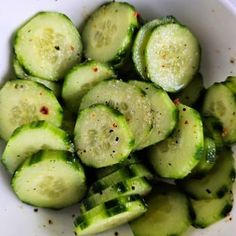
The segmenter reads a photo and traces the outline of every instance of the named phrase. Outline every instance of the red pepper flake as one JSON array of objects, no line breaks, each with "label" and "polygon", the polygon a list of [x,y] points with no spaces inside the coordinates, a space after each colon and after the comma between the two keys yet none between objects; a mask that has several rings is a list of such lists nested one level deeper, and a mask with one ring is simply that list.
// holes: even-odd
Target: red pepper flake
[{"label": "red pepper flake", "polygon": [[184,123],[184,124],[188,124],[188,123],[187,119]]},{"label": "red pepper flake", "polygon": [[49,112],[47,107],[43,106],[42,106],[40,110],[41,113],[45,115],[47,115]]},{"label": "red pepper flake", "polygon": [[228,134],[228,130],[225,128],[224,128],[222,133],[222,137],[224,137]]},{"label": "red pepper flake", "polygon": [[117,124],[113,123],[112,127],[113,126],[115,129],[117,126]]},{"label": "red pepper flake", "polygon": [[74,47],[72,46],[69,48],[73,51],[74,51]]},{"label": "red pepper flake", "polygon": [[173,101],[175,105],[179,105],[180,104],[180,100],[181,99],[177,98]]},{"label": "red pepper flake", "polygon": [[134,16],[138,18],[142,15],[138,12],[134,12]]},{"label": "red pepper flake", "polygon": [[97,66],[96,68],[95,66],[93,69],[94,72],[97,72],[98,70]]}]

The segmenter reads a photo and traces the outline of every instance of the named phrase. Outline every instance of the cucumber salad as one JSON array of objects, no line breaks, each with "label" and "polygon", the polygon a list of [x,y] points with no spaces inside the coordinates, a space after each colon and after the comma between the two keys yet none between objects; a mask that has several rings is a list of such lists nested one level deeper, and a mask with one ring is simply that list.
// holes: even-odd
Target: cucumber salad
[{"label": "cucumber salad", "polygon": [[189,28],[172,15],[147,21],[130,3],[113,1],[104,4],[94,10],[84,22],[82,29],[78,30],[67,16],[58,12],[40,12],[30,18],[16,30],[13,45],[14,57],[11,62],[16,76],[4,83],[0,90],[0,137],[7,142],[0,160],[11,176],[11,186],[16,196],[24,203],[43,208],[59,209],[79,203],[80,208],[71,231],[78,235],[94,235],[125,223],[129,223],[134,236],[166,236],[183,235],[191,225],[197,228],[204,228],[220,220],[229,214],[233,206],[233,198],[232,187],[235,177],[234,159],[231,147],[236,141],[236,77],[229,76],[205,89],[203,76],[200,72],[201,47],[196,37]]}]

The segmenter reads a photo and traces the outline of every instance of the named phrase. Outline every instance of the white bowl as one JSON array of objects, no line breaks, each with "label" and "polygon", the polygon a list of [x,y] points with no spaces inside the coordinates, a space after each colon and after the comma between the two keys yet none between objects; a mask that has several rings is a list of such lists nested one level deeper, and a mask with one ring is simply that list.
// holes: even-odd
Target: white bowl
[{"label": "white bowl", "polygon": [[[144,18],[149,19],[169,15],[173,15],[192,30],[198,38],[202,47],[202,61],[201,68],[205,81],[207,87],[215,81],[222,81],[229,75],[236,75],[236,32],[235,28],[236,18],[236,1],[218,0],[147,0],[143,1],[139,0],[127,0],[137,8]],[[78,214],[78,206],[71,207],[60,211],[56,211],[41,209],[34,213],[34,208],[20,202],[15,196],[10,187],[10,177],[0,165],[0,236],[15,236],[19,235],[30,236],[73,236],[73,216]],[[12,49],[10,41],[13,33],[15,29],[36,12],[44,10],[50,10],[63,12],[71,18],[75,25],[79,26],[84,19],[95,7],[104,2],[101,0],[94,0],[90,1],[86,0],[42,0],[38,1],[34,0],[23,0],[19,1],[11,0],[7,0],[0,6],[0,34],[1,38],[0,45],[0,77],[2,82],[12,77],[11,58],[11,53]],[[185,235],[197,236],[199,235],[210,236],[232,236],[236,235],[236,207],[228,217],[216,224],[204,230],[196,230],[192,228]],[[118,229],[115,229],[99,235],[108,236],[113,236],[115,231],[119,232],[120,236],[129,236],[133,235],[128,226],[123,226]],[[3,150],[4,144],[0,142],[0,150]]]}]

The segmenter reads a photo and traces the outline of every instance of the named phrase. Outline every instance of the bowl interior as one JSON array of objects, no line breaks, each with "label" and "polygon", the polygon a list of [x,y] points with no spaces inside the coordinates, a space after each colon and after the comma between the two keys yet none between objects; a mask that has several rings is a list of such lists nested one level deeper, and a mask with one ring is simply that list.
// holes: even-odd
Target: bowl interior
[{"label": "bowl interior", "polygon": [[[145,20],[168,15],[173,15],[184,24],[188,26],[200,41],[202,52],[201,73],[202,71],[205,81],[205,85],[208,86],[214,82],[224,80],[227,76],[236,74],[236,46],[235,42],[236,38],[235,24],[236,20],[236,7],[229,1],[211,0],[207,1],[203,0],[180,0],[176,1],[172,0],[147,0],[143,1],[135,0],[126,0],[134,4]],[[48,236],[73,235],[72,231],[74,214],[78,216],[78,207],[76,206],[58,212],[41,209],[36,213],[32,207],[25,205],[16,199],[10,187],[10,180],[8,175],[0,164],[0,205],[2,206],[0,212],[0,225],[2,234],[9,236],[17,235],[18,232],[25,236],[40,235]],[[99,0],[88,1],[86,0],[69,0],[65,1],[57,0],[41,0],[39,1],[27,0],[16,1],[12,0],[8,0],[0,7],[0,33],[1,37],[0,50],[1,59],[0,62],[0,82],[2,83],[6,80],[13,77],[11,62],[12,56],[12,51],[11,42],[14,32],[22,23],[36,12],[44,10],[60,11],[69,16],[78,28],[90,12],[105,1]],[[199,235],[217,236],[223,235],[231,236],[235,235],[236,229],[236,211],[234,207],[231,221],[229,217],[217,224],[204,230],[190,230],[188,235],[194,236]],[[122,236],[133,235],[127,226],[123,226],[118,229],[115,229],[101,235],[112,236],[116,230]],[[2,152],[4,144],[0,142],[0,151]],[[50,219],[54,224],[49,224]]]}]

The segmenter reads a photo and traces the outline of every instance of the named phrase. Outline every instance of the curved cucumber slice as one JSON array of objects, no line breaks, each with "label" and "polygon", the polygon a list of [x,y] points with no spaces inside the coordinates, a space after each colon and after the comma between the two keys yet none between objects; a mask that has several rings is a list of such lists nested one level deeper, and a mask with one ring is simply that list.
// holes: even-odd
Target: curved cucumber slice
[{"label": "curved cucumber slice", "polygon": [[93,194],[98,193],[105,189],[122,181],[124,181],[129,178],[133,178],[131,179],[137,178],[144,177],[151,180],[153,177],[152,173],[142,164],[131,164],[131,165],[123,167],[112,173],[100,179],[93,183],[89,189],[88,196],[92,196]]},{"label": "curved cucumber slice", "polygon": [[189,204],[187,199],[185,195],[179,191],[175,186],[171,185],[164,184],[160,184],[160,186],[155,186],[155,190],[149,195],[146,200],[148,206],[148,210],[144,215],[130,223],[131,228],[135,236],[144,236],[142,235],[154,236],[181,235],[187,230],[191,223],[191,219],[189,213]]},{"label": "curved cucumber slice", "polygon": [[82,64],[76,66],[66,75],[65,80],[63,85],[62,96],[65,101],[68,108],[75,113],[77,113],[82,97],[93,87],[101,81],[107,79],[116,77],[112,68],[109,66],[105,64],[98,62],[93,61],[89,61]]},{"label": "curved cucumber slice", "polygon": [[192,178],[180,181],[181,187],[192,197],[196,199],[209,199],[216,198],[224,196],[225,193],[231,189],[233,183],[235,178],[234,159],[231,150],[223,149],[221,153],[219,153],[217,159],[216,163],[208,175],[200,179],[196,179]]},{"label": "curved cucumber slice", "polygon": [[231,90],[227,87],[224,85],[220,83],[216,83],[210,87],[207,91],[204,100],[203,107],[202,111],[204,116],[212,116],[218,119],[222,125],[223,127],[223,134],[222,132],[223,141],[228,144],[232,144],[236,142],[236,103],[235,96]]},{"label": "curved cucumber slice", "polygon": [[89,166],[92,166],[96,168],[113,165],[122,161],[127,158],[132,150],[134,143],[133,135],[123,115],[117,111],[111,108],[104,105],[98,104],[99,105],[94,105],[81,111],[80,112],[76,122],[74,133],[75,135],[74,141],[77,153],[83,163]]},{"label": "curved cucumber slice", "polygon": [[137,14],[133,6],[123,2],[110,2],[104,4],[100,7],[90,16],[85,24],[82,34],[82,38],[86,57],[92,59],[103,62],[110,62],[114,64],[119,64],[126,55],[131,45],[134,31],[138,27],[138,23]]},{"label": "curved cucumber slice", "polygon": [[42,207],[59,209],[79,202],[85,194],[86,190],[85,175],[82,166],[73,158],[71,153],[63,151],[42,150],[28,158],[15,173],[12,179],[12,185],[13,189],[20,200],[31,205]]},{"label": "curved cucumber slice", "polygon": [[36,14],[17,31],[14,44],[14,49],[17,59],[26,71],[30,75],[49,80],[56,81],[63,78],[68,69],[69,69],[81,60],[82,45],[79,33],[69,18],[61,13],[55,12],[41,12]]},{"label": "curved cucumber slice", "polygon": [[0,93],[0,134],[3,139],[8,140],[11,135],[16,128],[24,124],[29,123],[33,121],[40,120],[45,120],[52,123],[56,126],[61,126],[63,117],[62,108],[54,95],[52,91],[41,85],[33,81],[27,80],[12,80],[5,83],[5,85],[1,88]]},{"label": "curved cucumber slice", "polygon": [[152,145],[163,140],[168,137],[173,130],[176,124],[177,120],[177,111],[176,107],[169,97],[167,93],[162,89],[155,86],[151,83],[138,81],[134,81],[134,80],[129,83],[133,84],[139,88],[145,93],[147,98],[150,102],[152,113],[152,124],[153,126],[151,131],[141,145],[140,143],[139,149]]},{"label": "curved cucumber slice", "polygon": [[120,196],[127,196],[137,194],[141,196],[145,196],[146,195],[150,192],[152,188],[150,184],[148,182],[145,177],[141,177],[139,178],[130,178],[111,186],[105,189],[100,192],[93,195],[83,200],[81,205],[80,206],[80,212],[83,213],[100,204],[105,202],[116,198]]},{"label": "curved cucumber slice", "polygon": [[160,22],[160,20],[158,18],[147,23],[140,28],[135,38],[132,49],[132,58],[136,69],[139,74],[143,79],[147,80],[146,67],[145,58],[144,58],[146,46],[148,40],[152,32],[153,28],[159,24]]},{"label": "curved cucumber slice", "polygon": [[203,157],[195,168],[193,169],[192,174],[198,176],[203,176],[209,173],[209,172],[213,167],[216,161],[216,146],[214,140],[210,138],[206,137],[204,139],[204,152]]},{"label": "curved cucumber slice", "polygon": [[139,30],[135,38],[132,49],[132,58],[136,69],[139,74],[142,78],[146,80],[148,79],[147,75],[147,71],[145,57],[145,52],[147,43],[151,35],[154,28],[162,24],[170,23],[171,22],[175,22],[176,20],[173,16],[168,16],[160,19],[155,19],[143,25]]},{"label": "curved cucumber slice", "polygon": [[176,92],[185,87],[191,80],[197,71],[199,67],[200,57],[200,50],[198,42],[194,35],[184,26],[179,24],[175,22],[176,23],[169,23],[158,26],[155,29],[152,33],[148,41],[146,48],[145,56],[146,60],[147,70],[148,77],[156,84],[160,86],[165,90],[169,92]]},{"label": "curved cucumber slice", "polygon": [[20,164],[29,156],[38,151],[42,149],[48,149],[69,151],[73,152],[73,145],[68,134],[64,131],[60,129],[45,121],[38,121],[28,124],[24,125],[16,129],[9,140],[2,155],[2,161],[5,166],[12,175]]},{"label": "curved cucumber slice", "polygon": [[128,196],[118,198],[104,203],[86,212],[77,218],[74,223],[75,225],[75,231],[78,236],[83,236],[87,235],[89,236],[101,232],[128,222],[136,218],[145,213],[147,209],[145,204],[140,197],[136,195]]},{"label": "curved cucumber slice", "polygon": [[14,56],[13,63],[14,71],[17,78],[22,79],[28,79],[39,83],[45,86],[51,90],[52,90],[56,97],[59,97],[61,94],[61,85],[58,83],[50,81],[36,77],[29,75],[26,73],[16,58]]},{"label": "curved cucumber slice", "polygon": [[191,204],[195,215],[193,225],[198,228],[204,228],[210,225],[215,223],[225,217],[229,214],[233,206],[233,194],[229,192],[227,193],[226,193],[224,197],[220,198],[209,199],[201,200],[197,200],[191,199]]},{"label": "curved cucumber slice", "polygon": [[202,122],[199,113],[193,109],[185,105],[179,104],[178,107],[179,115],[179,119],[176,127],[172,135],[160,143],[153,146],[149,149],[149,160],[153,166],[156,172],[162,177],[177,179],[183,178],[191,172],[192,170],[198,163],[202,157],[204,148],[204,143]]},{"label": "curved cucumber slice", "polygon": [[109,105],[118,110],[124,115],[130,127],[135,139],[135,149],[139,149],[139,146],[147,136],[152,128],[152,115],[150,103],[144,93],[139,89],[133,85],[124,82],[119,80],[111,80],[107,81],[103,81],[93,88],[83,97],[80,108],[81,109],[85,108],[91,105],[100,103]]}]

